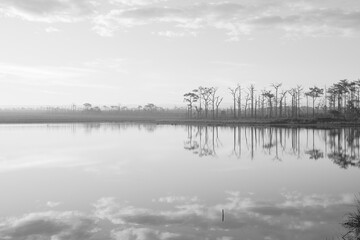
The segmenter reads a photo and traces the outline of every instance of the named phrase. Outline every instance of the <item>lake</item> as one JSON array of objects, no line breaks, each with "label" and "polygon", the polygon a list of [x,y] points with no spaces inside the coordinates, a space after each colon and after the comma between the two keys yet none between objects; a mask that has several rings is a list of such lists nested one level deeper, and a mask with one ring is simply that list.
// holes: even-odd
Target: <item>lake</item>
[{"label": "lake", "polygon": [[190,239],[229,240],[248,239],[252,240],[327,239],[336,239],[346,232],[340,224],[346,214],[354,209],[354,199],[360,191],[360,128],[324,129],[249,127],[178,126],[143,124],[35,124],[31,125],[0,125],[0,166],[0,239],[33,240],[111,239],[132,240],[185,240]]}]

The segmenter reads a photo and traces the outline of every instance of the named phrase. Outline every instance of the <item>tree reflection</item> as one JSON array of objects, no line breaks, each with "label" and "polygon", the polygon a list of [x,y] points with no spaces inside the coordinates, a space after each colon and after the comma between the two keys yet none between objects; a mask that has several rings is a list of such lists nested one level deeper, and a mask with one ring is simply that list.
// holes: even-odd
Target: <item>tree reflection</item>
[{"label": "tree reflection", "polygon": [[187,126],[187,139],[184,143],[184,149],[191,151],[201,157],[206,156],[212,156],[216,155],[216,148],[220,145],[220,141],[218,137],[218,131],[216,127],[202,126]]},{"label": "tree reflection", "polygon": [[360,134],[359,129],[355,128],[343,128],[341,129],[332,129],[328,131],[328,136],[329,142],[325,144],[330,145],[330,153],[326,156],[342,168],[346,169],[350,166],[356,167],[360,167],[359,141]]},{"label": "tree reflection", "polygon": [[[267,156],[276,161],[280,161],[288,156],[292,156],[300,159],[307,155],[310,160],[329,159],[342,168],[355,167],[360,167],[360,130],[356,128],[326,129],[310,129],[255,126],[248,127],[235,125],[230,127],[208,126],[187,126],[187,138],[184,142],[184,149],[188,150],[201,157],[212,156],[217,156],[219,152],[225,150],[231,143],[231,150],[227,154],[239,159],[242,157],[253,159],[260,156]],[[228,143],[224,146],[220,140],[219,132],[224,133],[222,136]]]}]

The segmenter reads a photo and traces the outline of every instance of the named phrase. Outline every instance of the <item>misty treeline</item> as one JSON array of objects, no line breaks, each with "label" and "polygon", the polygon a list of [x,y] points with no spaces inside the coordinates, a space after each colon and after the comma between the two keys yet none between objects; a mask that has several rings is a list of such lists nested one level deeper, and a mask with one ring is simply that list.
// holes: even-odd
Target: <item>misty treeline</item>
[{"label": "misty treeline", "polygon": [[360,117],[360,80],[352,81],[345,79],[337,82],[328,87],[321,88],[315,85],[311,87],[307,88],[300,85],[290,89],[284,89],[281,83],[273,83],[267,88],[261,90],[255,88],[255,84],[245,87],[240,84],[236,86],[228,88],[228,94],[232,100],[232,106],[229,108],[221,108],[220,106],[225,96],[219,96],[217,87],[205,87],[201,86],[183,95],[186,105],[188,118],[203,118],[208,119],[231,118],[235,119],[248,118],[327,118],[356,119]]}]

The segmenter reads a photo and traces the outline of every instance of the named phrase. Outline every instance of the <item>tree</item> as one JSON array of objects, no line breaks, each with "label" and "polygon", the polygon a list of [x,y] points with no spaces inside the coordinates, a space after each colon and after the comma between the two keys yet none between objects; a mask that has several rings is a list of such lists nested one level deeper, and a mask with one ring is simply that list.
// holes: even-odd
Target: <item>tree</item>
[{"label": "tree", "polygon": [[296,88],[292,88],[289,92],[289,93],[291,96],[291,116],[294,118],[296,116],[297,108],[297,92]]},{"label": "tree", "polygon": [[[212,107],[212,118],[215,119],[215,107],[217,111],[218,109],[217,101],[219,101],[219,97],[215,95],[217,94],[216,93],[218,89],[219,88],[213,87],[211,93],[211,97],[210,99]],[[218,112],[216,112],[216,117],[218,114]],[[220,103],[222,100],[221,98],[221,100]],[[220,104],[219,102],[218,104]]]},{"label": "tree", "polygon": [[153,103],[149,103],[145,105],[144,108],[145,111],[153,111],[157,110],[158,107],[154,104]]},{"label": "tree", "polygon": [[245,103],[244,107],[245,113],[245,119],[247,116],[247,108],[249,100],[251,100],[251,98],[250,93],[247,93],[245,97]]},{"label": "tree", "polygon": [[237,92],[239,88],[237,87],[235,88],[229,88],[231,94],[233,99],[233,106],[234,118],[236,118],[236,104],[237,96]]},{"label": "tree", "polygon": [[92,106],[90,103],[84,103],[83,105],[85,109],[86,110],[90,110]]},{"label": "tree", "polygon": [[213,88],[209,87],[202,87],[200,93],[202,98],[204,102],[205,114],[206,119],[208,115],[208,113],[209,105],[211,101],[211,99]]},{"label": "tree", "polygon": [[[284,99],[286,99],[286,94],[289,92],[287,91],[282,91],[280,94],[279,109],[279,114],[281,118],[283,114],[282,115],[283,109],[283,103]],[[285,101],[285,111],[286,109],[286,100]]]},{"label": "tree", "polygon": [[305,93],[306,99],[306,112],[307,118],[309,115],[309,106],[308,99],[310,95],[310,93],[308,92]]},{"label": "tree", "polygon": [[305,93],[312,98],[313,106],[313,119],[315,116],[315,104],[316,98],[320,98],[319,97],[324,94],[324,89],[321,89],[316,86],[309,88],[309,92]]},{"label": "tree", "polygon": [[216,98],[215,105],[216,103],[216,118],[218,118],[218,112],[219,106],[221,103],[223,99],[223,97],[220,98],[218,95]]},{"label": "tree", "polygon": [[192,118],[193,108],[193,104],[197,102],[199,98],[199,96],[193,91],[194,92],[189,92],[184,94],[183,97],[184,95],[184,100],[187,104],[188,108],[188,117]]},{"label": "tree", "polygon": [[242,89],[240,84],[238,84],[237,87],[238,94],[237,98],[238,110],[238,118],[242,117],[241,116],[241,107],[242,93]]},{"label": "tree", "polygon": [[272,93],[271,92],[271,91],[264,91],[262,94],[268,101],[269,106],[270,110],[270,117],[272,117],[272,99],[274,98],[274,94]]},{"label": "tree", "polygon": [[254,113],[254,94],[255,88],[254,84],[251,84],[249,88],[250,97],[251,105],[251,116],[253,119]]},{"label": "tree", "polygon": [[297,109],[296,116],[299,117],[301,108],[301,93],[303,89],[304,88],[300,85],[297,85],[296,91],[297,93]]},{"label": "tree", "polygon": [[278,91],[279,87],[283,86],[282,85],[282,83],[278,83],[274,84],[274,82],[271,86],[275,88],[275,115],[277,118],[278,112]]}]

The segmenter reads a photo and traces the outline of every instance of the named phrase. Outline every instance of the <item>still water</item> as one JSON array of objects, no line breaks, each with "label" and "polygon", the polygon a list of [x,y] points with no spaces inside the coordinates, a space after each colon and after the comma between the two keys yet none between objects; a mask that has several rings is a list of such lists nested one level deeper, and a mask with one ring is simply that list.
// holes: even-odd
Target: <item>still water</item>
[{"label": "still water", "polygon": [[252,240],[335,239],[346,233],[340,224],[346,213],[353,210],[354,198],[360,191],[360,129],[347,128],[330,130],[253,127],[213,127],[119,124],[61,124],[57,125],[0,125],[0,239],[33,240],[80,240],[84,239],[115,240],[183,240],[190,239],[229,240],[248,239]]}]

